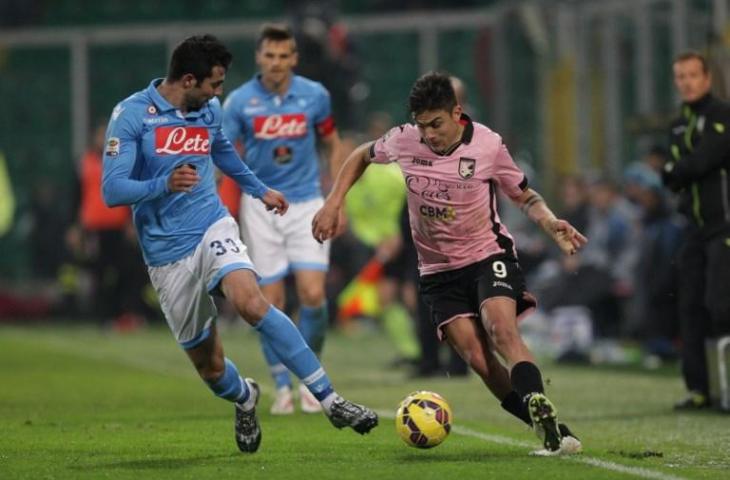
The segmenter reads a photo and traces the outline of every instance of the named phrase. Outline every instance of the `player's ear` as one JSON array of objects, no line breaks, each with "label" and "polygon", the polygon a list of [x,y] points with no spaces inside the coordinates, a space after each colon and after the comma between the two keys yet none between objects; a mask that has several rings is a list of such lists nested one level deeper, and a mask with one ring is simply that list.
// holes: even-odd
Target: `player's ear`
[{"label": "player's ear", "polygon": [[193,74],[187,73],[189,74],[184,74],[181,79],[182,84],[184,88],[192,88],[196,86],[197,84],[197,80]]},{"label": "player's ear", "polygon": [[455,121],[459,121],[463,112],[463,109],[461,105],[458,104],[453,108],[452,113],[452,117]]}]

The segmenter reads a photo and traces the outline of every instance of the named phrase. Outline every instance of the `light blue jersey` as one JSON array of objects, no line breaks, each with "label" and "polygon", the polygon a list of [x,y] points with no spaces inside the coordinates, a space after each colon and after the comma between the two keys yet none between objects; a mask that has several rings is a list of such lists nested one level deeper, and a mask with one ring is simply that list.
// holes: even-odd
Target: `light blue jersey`
[{"label": "light blue jersey", "polygon": [[[146,264],[157,267],[176,261],[192,253],[210,226],[228,214],[217,195],[213,163],[226,174],[236,180],[242,190],[257,198],[262,197],[268,189],[242,161],[222,131],[222,112],[218,98],[211,99],[200,110],[183,114],[160,95],[157,87],[163,79],[154,79],[147,88],[130,96],[115,107],[108,127],[103,165],[103,195],[108,206],[132,205],[135,223]],[[193,165],[201,179],[189,193],[168,191],[168,179],[173,169],[185,164]]]},{"label": "light blue jersey", "polygon": [[320,174],[316,142],[316,135],[327,136],[334,130],[329,92],[319,83],[294,74],[289,89],[282,97],[266,89],[261,82],[259,74],[230,93],[224,104],[223,130],[232,143],[242,139],[245,149],[244,161],[263,182],[280,191],[292,202],[301,202],[321,196]]}]

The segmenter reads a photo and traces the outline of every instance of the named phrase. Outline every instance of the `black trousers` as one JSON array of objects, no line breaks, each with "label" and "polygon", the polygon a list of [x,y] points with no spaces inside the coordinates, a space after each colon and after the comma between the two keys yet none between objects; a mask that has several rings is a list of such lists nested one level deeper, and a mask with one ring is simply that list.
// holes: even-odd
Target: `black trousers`
[{"label": "black trousers", "polygon": [[689,232],[679,254],[679,301],[680,329],[682,341],[682,372],[687,389],[707,394],[709,390],[709,384],[705,353],[705,340],[730,334],[730,234],[718,235],[708,239],[702,237],[699,231],[694,230]]}]

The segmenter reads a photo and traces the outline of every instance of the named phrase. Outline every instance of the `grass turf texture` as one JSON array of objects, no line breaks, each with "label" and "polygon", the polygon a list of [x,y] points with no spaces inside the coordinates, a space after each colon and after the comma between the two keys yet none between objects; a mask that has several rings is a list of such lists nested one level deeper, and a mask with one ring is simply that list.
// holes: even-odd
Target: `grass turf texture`
[{"label": "grass turf texture", "polygon": [[[543,368],[548,394],[558,407],[560,416],[581,437],[586,453],[571,459],[530,457],[528,453],[540,444],[531,432],[503,411],[476,378],[409,380],[402,372],[386,367],[392,353],[385,339],[371,332],[352,337],[329,335],[323,360],[340,394],[382,411],[381,425],[364,438],[349,430],[336,431],[322,415],[269,416],[272,387],[255,337],[248,327],[222,333],[227,355],[236,362],[243,375],[256,377],[265,389],[259,411],[264,435],[260,451],[252,456],[238,453],[233,437],[233,406],[213,396],[197,377],[184,354],[163,327],[126,335],[105,334],[92,329],[48,327],[31,328],[1,327],[0,334],[0,479],[110,479],[305,478],[430,479],[461,478],[557,479],[650,478],[665,480],[680,478],[726,478],[730,469],[730,416],[711,412],[678,414],[670,411],[671,402],[683,393],[678,376],[550,365]],[[415,389],[429,389],[443,394],[453,408],[456,429],[442,446],[422,451],[406,447],[396,435],[392,418],[400,399]]]}]

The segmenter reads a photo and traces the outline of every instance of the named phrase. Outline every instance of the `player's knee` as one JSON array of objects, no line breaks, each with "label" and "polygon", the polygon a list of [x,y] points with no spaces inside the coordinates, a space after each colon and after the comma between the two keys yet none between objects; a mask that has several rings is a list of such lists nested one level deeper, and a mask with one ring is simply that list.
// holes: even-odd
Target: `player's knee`
[{"label": "player's knee", "polygon": [[519,335],[515,328],[510,325],[509,322],[503,321],[495,321],[490,324],[489,333],[491,339],[499,350],[509,347],[518,341]]},{"label": "player's knee", "polygon": [[262,294],[258,293],[259,294],[254,294],[248,297],[246,301],[241,301],[236,304],[236,309],[243,319],[250,324],[256,324],[268,311],[272,304],[264,298]]},{"label": "player's knee", "polygon": [[300,301],[303,305],[312,306],[317,306],[321,305],[324,301],[325,295],[324,286],[317,284],[312,284],[310,285],[306,285],[299,289],[299,293]]}]

